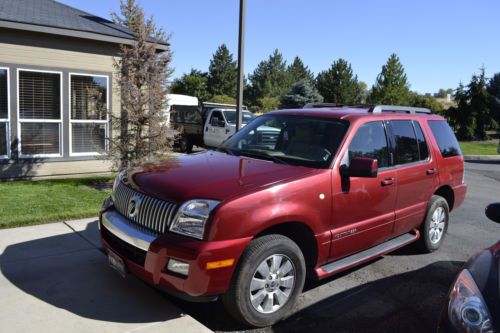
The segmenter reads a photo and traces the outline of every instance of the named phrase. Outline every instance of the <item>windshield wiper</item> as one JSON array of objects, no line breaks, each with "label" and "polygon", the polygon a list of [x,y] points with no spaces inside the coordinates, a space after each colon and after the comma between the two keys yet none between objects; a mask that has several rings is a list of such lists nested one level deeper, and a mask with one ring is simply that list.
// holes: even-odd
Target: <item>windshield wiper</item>
[{"label": "windshield wiper", "polygon": [[223,147],[220,147],[215,150],[221,152],[228,154],[229,155],[235,156],[234,152],[227,148]]},{"label": "windshield wiper", "polygon": [[288,165],[288,163],[284,160],[283,159],[273,155],[266,153],[262,151],[250,150],[240,150],[238,155],[242,155],[252,157],[258,157],[273,161],[273,162]]}]

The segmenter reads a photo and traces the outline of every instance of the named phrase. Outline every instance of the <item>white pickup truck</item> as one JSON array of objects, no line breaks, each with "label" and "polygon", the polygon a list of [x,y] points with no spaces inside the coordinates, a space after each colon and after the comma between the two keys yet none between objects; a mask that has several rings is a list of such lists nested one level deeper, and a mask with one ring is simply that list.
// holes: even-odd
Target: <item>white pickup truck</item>
[{"label": "white pickup truck", "polygon": [[[233,105],[210,103],[206,103],[198,104],[198,100],[194,97],[170,94],[169,99],[170,127],[176,130],[178,134],[175,140],[174,146],[179,148],[182,152],[191,153],[193,146],[206,147],[217,147],[229,137],[235,133],[236,127],[236,111]],[[242,127],[256,117],[251,112],[244,110],[242,116]]]}]

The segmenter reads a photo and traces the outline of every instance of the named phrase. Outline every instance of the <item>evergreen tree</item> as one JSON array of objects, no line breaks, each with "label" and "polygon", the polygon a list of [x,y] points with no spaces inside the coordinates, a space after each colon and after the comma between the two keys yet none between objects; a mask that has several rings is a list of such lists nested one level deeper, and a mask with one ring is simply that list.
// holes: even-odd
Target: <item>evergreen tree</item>
[{"label": "evergreen tree", "polygon": [[469,102],[469,97],[465,87],[461,81],[457,89],[456,89],[454,97],[457,107],[451,107],[447,110],[446,110],[445,114],[449,122],[455,130],[459,140],[472,140],[474,136],[475,123],[475,119],[470,107]]},{"label": "evergreen tree", "polygon": [[171,93],[187,95],[197,97],[201,102],[206,101],[210,99],[210,95],[207,88],[207,78],[208,74],[192,68],[189,73],[185,74],[181,77],[174,80],[172,84],[170,89]]},{"label": "evergreen tree", "polygon": [[302,108],[305,104],[310,103],[323,102],[323,97],[319,93],[312,85],[309,80],[301,80],[292,85],[292,86],[286,95],[281,96],[280,101],[280,108]]},{"label": "evergreen tree", "polygon": [[389,58],[386,64],[382,67],[382,71],[377,77],[376,82],[372,88],[369,98],[369,102],[376,104],[401,105],[410,105],[410,89],[406,74],[405,73],[404,68],[396,54],[392,54]]},{"label": "evergreen tree", "polygon": [[[500,77],[500,73],[496,73],[490,80],[488,86],[488,91],[491,96],[491,109],[497,124],[497,131],[500,131]],[[499,145],[496,152],[500,153],[500,140]]]},{"label": "evergreen tree", "polygon": [[265,97],[278,97],[285,93],[287,89],[287,77],[286,64],[281,53],[276,49],[269,57],[267,61],[261,61],[253,73],[249,75],[249,78],[251,85],[249,89],[250,97],[253,103],[256,103]]},{"label": "evergreen tree", "polygon": [[354,75],[351,65],[345,60],[341,58],[334,62],[329,69],[319,73],[316,79],[316,87],[319,92],[327,102],[344,103],[360,103],[362,98],[362,89],[359,83],[356,75]]},{"label": "evergreen tree", "polygon": [[314,82],[314,77],[312,72],[309,69],[302,61],[298,56],[296,56],[291,64],[288,66],[287,71],[288,79],[290,84],[292,85],[297,82],[302,80],[306,80],[310,82]]},{"label": "evergreen tree", "polygon": [[152,159],[165,152],[169,145],[168,137],[166,132],[165,115],[163,111],[167,95],[167,82],[173,71],[171,67],[172,54],[169,48],[161,53],[157,53],[156,43],[151,43],[151,38],[162,41],[168,45],[169,38],[162,30],[157,28],[152,18],[146,18],[142,9],[134,0],[121,0],[120,5],[121,13],[112,15],[115,22],[128,28],[134,36],[134,43],[130,45],[121,45],[119,55],[114,60],[115,73],[120,90],[120,101],[121,111],[119,115],[110,114],[112,127],[117,134],[110,138],[110,156],[116,168],[121,169],[140,164]]},{"label": "evergreen tree", "polygon": [[221,44],[218,48],[210,61],[207,84],[209,93],[213,96],[218,95],[236,96],[237,78],[237,63],[233,60],[233,56],[225,44]]},{"label": "evergreen tree", "polygon": [[487,90],[487,80],[485,76],[485,70],[483,66],[480,71],[479,75],[474,74],[471,81],[468,86],[468,93],[470,102],[470,106],[476,121],[476,125],[474,129],[474,137],[481,140],[487,139],[486,129],[491,127],[491,114],[490,110],[491,104],[491,97]]}]

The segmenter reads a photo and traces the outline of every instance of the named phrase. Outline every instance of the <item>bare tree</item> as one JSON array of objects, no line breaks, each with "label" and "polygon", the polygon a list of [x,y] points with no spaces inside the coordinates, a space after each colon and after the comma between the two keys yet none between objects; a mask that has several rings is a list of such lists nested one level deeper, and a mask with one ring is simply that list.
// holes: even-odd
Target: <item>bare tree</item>
[{"label": "bare tree", "polygon": [[143,9],[132,0],[121,0],[120,6],[121,14],[112,13],[112,17],[116,23],[126,27],[134,34],[135,40],[133,45],[121,45],[119,57],[115,58],[114,63],[121,100],[121,111],[119,115],[110,113],[110,117],[114,134],[110,139],[110,156],[116,169],[122,169],[152,160],[169,148],[169,141],[167,137],[166,119],[163,111],[167,93],[167,82],[173,71],[170,66],[172,58],[172,53],[170,48],[160,54],[157,49],[157,42],[161,40],[162,44],[168,44],[170,36],[165,34],[162,29],[157,28],[152,18],[145,18]]}]

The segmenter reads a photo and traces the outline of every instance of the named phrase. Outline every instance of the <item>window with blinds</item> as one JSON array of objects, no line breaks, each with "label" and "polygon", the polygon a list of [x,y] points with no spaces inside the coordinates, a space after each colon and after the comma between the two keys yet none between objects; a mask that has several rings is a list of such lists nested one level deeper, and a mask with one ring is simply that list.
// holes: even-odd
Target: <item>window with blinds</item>
[{"label": "window with blinds", "polygon": [[106,149],[106,138],[108,131],[108,77],[97,75],[70,74],[70,102],[71,108],[70,112],[71,140],[71,155],[92,155],[105,153]]},{"label": "window with blinds", "polygon": [[19,113],[21,119],[45,120],[49,119],[56,120],[61,118],[60,78],[60,74],[39,72],[19,71]]},{"label": "window with blinds", "polygon": [[8,70],[5,68],[0,68],[0,158],[4,158],[8,156],[8,132],[9,121],[8,86]]},{"label": "window with blinds", "polygon": [[61,112],[61,74],[57,73],[40,71],[18,70],[18,89],[20,133],[20,150],[21,156],[61,156],[61,125],[62,121]]}]

